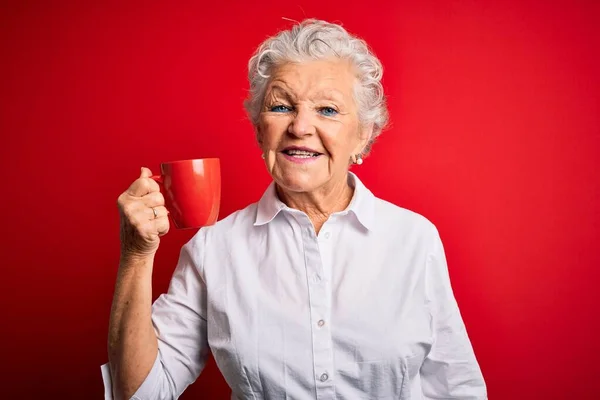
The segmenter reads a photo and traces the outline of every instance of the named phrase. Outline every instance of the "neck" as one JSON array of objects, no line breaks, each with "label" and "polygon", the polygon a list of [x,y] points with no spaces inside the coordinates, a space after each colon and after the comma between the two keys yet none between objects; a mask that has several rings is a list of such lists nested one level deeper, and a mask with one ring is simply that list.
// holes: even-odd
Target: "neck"
[{"label": "neck", "polygon": [[343,179],[311,192],[296,192],[288,191],[276,185],[277,192],[279,199],[289,207],[302,211],[307,214],[313,225],[317,234],[330,215],[336,212],[345,210],[348,206],[352,198],[354,190],[350,185],[348,179]]}]

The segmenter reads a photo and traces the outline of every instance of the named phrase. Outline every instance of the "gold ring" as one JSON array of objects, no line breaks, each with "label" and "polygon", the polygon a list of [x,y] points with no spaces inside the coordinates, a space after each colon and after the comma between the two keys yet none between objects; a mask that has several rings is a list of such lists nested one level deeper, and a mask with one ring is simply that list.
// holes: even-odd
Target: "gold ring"
[{"label": "gold ring", "polygon": [[154,207],[152,207],[153,215],[154,213],[154,218],[156,219],[158,215],[157,212]]}]

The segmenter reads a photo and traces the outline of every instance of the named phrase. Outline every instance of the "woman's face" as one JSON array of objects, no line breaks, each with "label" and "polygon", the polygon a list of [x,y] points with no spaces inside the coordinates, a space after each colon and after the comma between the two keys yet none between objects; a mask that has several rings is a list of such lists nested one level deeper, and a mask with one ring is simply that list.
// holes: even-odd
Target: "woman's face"
[{"label": "woman's face", "polygon": [[372,130],[360,126],[353,90],[357,80],[348,61],[334,59],[299,63],[288,63],[276,68],[268,85],[257,129],[258,139],[264,155],[267,168],[277,184],[284,189],[295,192],[311,192],[345,180],[352,155],[359,153],[366,146]]}]

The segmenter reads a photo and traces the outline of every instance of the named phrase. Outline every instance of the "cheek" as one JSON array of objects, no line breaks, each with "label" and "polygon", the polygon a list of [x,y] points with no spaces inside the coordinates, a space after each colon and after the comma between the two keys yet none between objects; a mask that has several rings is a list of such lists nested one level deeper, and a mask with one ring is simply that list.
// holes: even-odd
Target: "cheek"
[{"label": "cheek", "polygon": [[330,130],[326,133],[321,135],[321,139],[324,147],[334,160],[344,159],[345,161],[349,156],[350,158],[353,147],[353,139],[348,131],[343,129],[336,130]]},{"label": "cheek", "polygon": [[263,148],[267,149],[276,147],[285,133],[287,126],[283,118],[266,117],[261,119],[258,132],[257,133],[259,142]]}]

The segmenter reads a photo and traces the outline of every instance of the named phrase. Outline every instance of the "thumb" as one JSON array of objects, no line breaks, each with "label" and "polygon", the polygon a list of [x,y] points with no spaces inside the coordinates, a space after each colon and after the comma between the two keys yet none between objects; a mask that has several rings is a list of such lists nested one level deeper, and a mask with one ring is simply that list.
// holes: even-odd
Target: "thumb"
[{"label": "thumb", "polygon": [[141,167],[141,173],[140,177],[143,178],[150,178],[152,175],[152,173],[150,169],[145,167]]}]

